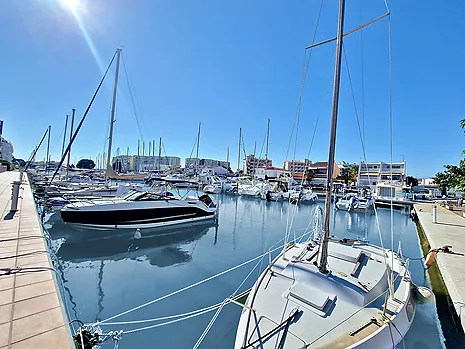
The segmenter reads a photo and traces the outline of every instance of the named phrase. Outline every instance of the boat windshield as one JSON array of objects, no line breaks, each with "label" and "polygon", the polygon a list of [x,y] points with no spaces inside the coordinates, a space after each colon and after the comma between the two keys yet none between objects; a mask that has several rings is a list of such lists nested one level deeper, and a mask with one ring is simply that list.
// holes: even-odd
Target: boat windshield
[{"label": "boat windshield", "polygon": [[120,199],[126,200],[130,201],[135,199],[136,198],[141,195],[141,192],[136,190],[131,190],[119,196]]},{"label": "boat windshield", "polygon": [[142,194],[132,199],[132,200],[137,201],[155,201],[160,200],[175,199],[175,197],[172,193],[168,192],[147,192],[143,193],[139,193]]}]

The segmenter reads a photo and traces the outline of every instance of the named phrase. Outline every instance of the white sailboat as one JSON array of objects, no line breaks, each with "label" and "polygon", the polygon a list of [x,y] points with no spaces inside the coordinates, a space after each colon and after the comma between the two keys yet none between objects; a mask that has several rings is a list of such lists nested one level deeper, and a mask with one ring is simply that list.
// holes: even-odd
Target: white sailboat
[{"label": "white sailboat", "polygon": [[[284,249],[264,271],[253,286],[242,311],[236,335],[235,348],[239,349],[252,348],[333,348],[394,348],[403,338],[409,329],[414,317],[416,308],[408,266],[400,255],[392,251],[366,243],[356,242],[345,244],[330,239],[330,208],[332,188],[333,168],[329,167],[327,173],[326,203],[322,236],[303,243],[287,244]],[[328,163],[334,163],[344,19],[344,0],[340,0],[335,72]]]}]

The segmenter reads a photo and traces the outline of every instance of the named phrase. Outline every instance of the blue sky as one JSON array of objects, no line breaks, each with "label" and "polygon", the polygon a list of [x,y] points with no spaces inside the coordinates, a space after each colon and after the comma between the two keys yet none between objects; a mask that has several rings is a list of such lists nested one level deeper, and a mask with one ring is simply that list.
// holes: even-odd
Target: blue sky
[{"label": "blue sky", "polygon": [[[256,140],[258,156],[265,137],[267,118],[271,120],[269,156],[279,167],[285,159],[300,91],[305,47],[312,39],[321,2],[312,0],[284,2],[275,0],[238,1],[108,0],[34,0],[16,1],[0,1],[2,63],[0,67],[0,118],[5,120],[4,137],[14,142],[15,156],[27,159],[48,125],[52,126],[52,159],[59,158],[65,117],[75,106],[79,120],[117,46],[123,45],[123,56],[136,102],[138,118],[134,114],[124,69],[121,69],[113,150],[120,148],[123,154],[128,146],[132,154],[137,153],[137,139],[148,141],[162,137],[167,155],[189,156],[196,138],[198,123],[202,122],[200,157],[225,159],[228,145],[232,167],[236,169],[239,126],[243,129],[246,152],[251,154]],[[465,147],[459,120],[464,117],[465,67],[464,23],[465,2],[411,1],[390,1],[391,12],[393,133],[393,161],[399,161],[405,157],[409,174],[420,177],[434,175],[445,163],[458,163],[460,151]],[[364,119],[367,161],[389,161],[389,101],[388,20],[384,19],[346,38],[344,44],[359,118]],[[310,159],[323,162],[327,157],[334,50],[333,43],[313,50],[302,101],[296,155],[300,160],[307,156],[317,117],[318,125]],[[94,158],[106,149],[111,93],[113,83],[111,75],[98,96],[73,147],[73,161],[82,157]],[[342,74],[336,159],[358,163],[363,157],[347,70],[344,61]],[[385,13],[384,1],[380,0],[347,1],[346,31]],[[331,0],[324,2],[315,41],[336,36],[337,1]],[[294,144],[287,158],[294,158]],[[37,157],[45,158],[45,146]],[[67,3],[74,4],[74,15]]]}]

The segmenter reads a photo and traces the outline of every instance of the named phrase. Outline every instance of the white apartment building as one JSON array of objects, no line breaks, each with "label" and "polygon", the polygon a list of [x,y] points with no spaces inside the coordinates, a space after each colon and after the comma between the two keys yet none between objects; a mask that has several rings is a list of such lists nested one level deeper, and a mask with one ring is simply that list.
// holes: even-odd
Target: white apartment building
[{"label": "white apartment building", "polygon": [[149,156],[127,155],[120,155],[112,158],[113,168],[118,172],[128,172],[139,171],[144,172],[152,170],[165,170],[169,168],[181,167],[181,158],[174,156],[164,156],[160,157],[156,156]]},{"label": "white apartment building", "polygon": [[185,161],[185,168],[200,167],[204,166],[213,167],[223,167],[227,169],[229,169],[230,165],[230,163],[226,161],[212,159],[190,158],[186,158]]},{"label": "white apartment building", "polygon": [[255,177],[259,179],[273,179],[287,177],[290,175],[290,171],[288,171],[284,169],[271,166],[266,166],[268,167],[259,167],[255,168]]},{"label": "white apartment building", "polygon": [[244,173],[244,174],[253,175],[255,174],[255,169],[259,167],[271,167],[272,165],[272,161],[271,159],[263,158],[258,158],[253,155],[248,155],[244,161],[243,163]]},{"label": "white apartment building", "polygon": [[0,160],[3,161],[7,161],[11,163],[13,160],[13,151],[14,151],[12,143],[0,136]]},{"label": "white apartment building", "polygon": [[286,160],[284,163],[284,169],[291,172],[293,174],[304,174],[307,169],[309,168],[312,163],[309,159],[304,159],[303,161],[295,160]]},{"label": "white apartment building", "polygon": [[390,163],[384,162],[361,162],[359,166],[358,183],[358,187],[369,187],[374,190],[378,184],[392,181],[392,184],[397,185],[404,185],[405,181],[406,169],[406,162],[404,161],[402,162],[392,163],[392,169]]},{"label": "white apartment building", "polygon": [[13,151],[14,151],[12,143],[7,140],[2,136],[3,134],[3,120],[0,120],[0,161],[7,161],[11,163],[13,160]]}]

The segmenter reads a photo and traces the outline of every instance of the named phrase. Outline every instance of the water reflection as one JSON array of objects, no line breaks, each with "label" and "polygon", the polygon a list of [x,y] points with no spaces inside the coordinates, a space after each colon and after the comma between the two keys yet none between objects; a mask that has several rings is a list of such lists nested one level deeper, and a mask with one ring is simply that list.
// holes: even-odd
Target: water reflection
[{"label": "water reflection", "polygon": [[190,252],[184,249],[179,245],[193,243],[209,232],[212,227],[215,231],[213,244],[217,239],[218,227],[216,223],[211,222],[200,224],[181,226],[160,230],[142,230],[140,239],[134,238],[136,230],[129,230],[114,232],[82,232],[73,230],[65,225],[65,229],[60,224],[60,229],[49,229],[52,238],[67,236],[56,253],[60,260],[77,263],[99,259],[117,261],[125,259],[138,260],[147,260],[152,266],[165,267],[177,264],[189,262],[191,258]]},{"label": "water reflection", "polygon": [[[171,228],[167,230],[151,232],[143,231],[141,239],[134,239],[134,230],[121,232],[108,238],[97,232],[80,232],[71,229],[60,220],[59,214],[48,218],[46,225],[54,241],[59,247],[57,254],[59,264],[58,269],[65,286],[65,302],[71,310],[73,317],[89,322],[106,318],[177,290],[221,272],[259,255],[284,238],[287,227],[292,222],[291,234],[300,234],[308,227],[317,205],[290,205],[284,202],[268,202],[264,200],[217,194],[214,199],[219,205],[219,225],[203,225]],[[165,316],[194,310],[220,302],[231,294],[250,272],[253,266],[249,265],[188,291],[117,320],[125,321]],[[160,328],[125,336],[120,343],[119,348],[147,348],[152,346],[155,339],[159,348],[188,348],[193,346],[211,319],[211,313],[201,317]],[[377,210],[381,231],[379,235],[375,215],[356,212],[336,211],[331,210],[331,233],[341,238],[357,238],[366,237],[371,243],[379,244],[381,234],[386,245],[390,246],[391,216],[389,210]],[[405,339],[405,348],[442,348],[442,336],[438,323],[435,305],[430,303],[418,307],[414,322]],[[200,348],[232,348],[241,309],[231,304],[223,310]],[[417,258],[421,255],[415,226],[406,215],[394,212],[394,248],[402,241],[402,250],[405,256]],[[428,285],[421,261],[411,260],[410,267],[413,280],[417,285]],[[243,285],[243,289],[251,287],[259,274],[258,268]],[[121,327],[128,331],[136,326]],[[108,327],[108,331],[121,329]]]}]

